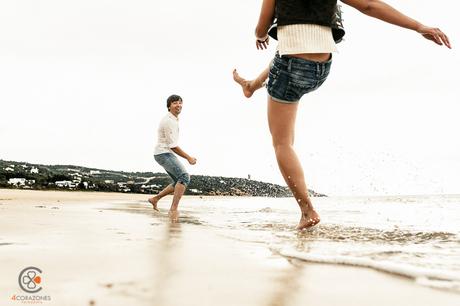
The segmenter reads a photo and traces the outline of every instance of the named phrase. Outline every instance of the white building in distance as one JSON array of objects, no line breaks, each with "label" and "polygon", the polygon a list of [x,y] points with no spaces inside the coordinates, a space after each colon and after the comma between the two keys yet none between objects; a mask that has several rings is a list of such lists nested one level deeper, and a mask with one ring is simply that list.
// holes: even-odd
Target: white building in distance
[{"label": "white building in distance", "polygon": [[57,187],[63,187],[74,188],[76,187],[75,183],[74,183],[71,181],[56,181],[55,184]]},{"label": "white building in distance", "polygon": [[30,170],[30,173],[37,173],[35,174],[39,173],[39,169],[34,167],[33,166]]},{"label": "white building in distance", "polygon": [[25,178],[11,178],[8,180],[8,184],[13,185],[21,186],[25,186],[26,180]]},{"label": "white building in distance", "polygon": [[22,186],[31,185],[35,183],[35,180],[28,180],[24,178],[11,178],[8,180],[8,184],[18,186]]}]

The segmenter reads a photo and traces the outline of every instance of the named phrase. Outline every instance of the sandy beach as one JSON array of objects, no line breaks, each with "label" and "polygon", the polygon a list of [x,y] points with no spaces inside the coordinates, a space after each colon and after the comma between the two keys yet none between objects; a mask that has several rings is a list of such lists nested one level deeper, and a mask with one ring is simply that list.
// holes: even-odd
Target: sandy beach
[{"label": "sandy beach", "polygon": [[[271,305],[342,305],[399,305],[403,306],[459,305],[460,296],[456,293],[419,286],[411,280],[368,269],[290,261],[257,244],[229,239],[205,227],[197,226],[195,218],[184,215],[178,224],[171,224],[165,214],[170,198],[160,201],[161,213],[154,212],[146,201],[147,195],[109,193],[34,191],[0,189],[0,268],[0,305],[16,305],[25,303],[20,300],[12,300],[12,296],[46,295],[49,299],[41,302],[46,305],[156,305],[160,306]],[[23,269],[31,266],[41,269],[41,291],[35,294],[26,293],[18,285],[18,276]],[[200,197],[184,197],[183,201],[194,201],[199,205]]]}]

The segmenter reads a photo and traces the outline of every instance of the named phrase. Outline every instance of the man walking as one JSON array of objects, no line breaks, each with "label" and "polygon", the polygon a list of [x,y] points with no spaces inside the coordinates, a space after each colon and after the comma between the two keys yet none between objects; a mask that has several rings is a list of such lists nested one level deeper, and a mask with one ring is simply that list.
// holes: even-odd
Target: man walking
[{"label": "man walking", "polygon": [[167,100],[167,105],[168,113],[160,122],[158,130],[158,141],[155,149],[154,158],[165,170],[174,182],[165,188],[157,195],[147,200],[153,205],[153,209],[158,211],[157,204],[160,199],[169,194],[174,194],[172,204],[168,214],[172,221],[177,221],[179,216],[178,208],[179,202],[186,188],[190,181],[190,177],[185,168],[175,155],[176,154],[185,159],[192,165],[196,164],[196,158],[192,157],[185,152],[178,146],[179,130],[179,121],[178,117],[181,112],[183,101],[181,97],[177,95],[171,95]]}]

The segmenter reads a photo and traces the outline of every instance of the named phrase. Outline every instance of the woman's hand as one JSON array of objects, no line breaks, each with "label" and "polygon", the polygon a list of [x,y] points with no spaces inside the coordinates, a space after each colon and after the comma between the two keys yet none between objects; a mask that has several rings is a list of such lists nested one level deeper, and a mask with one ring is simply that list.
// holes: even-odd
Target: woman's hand
[{"label": "woman's hand", "polygon": [[258,50],[267,49],[268,43],[269,38],[267,33],[269,28],[272,23],[274,17],[275,5],[275,0],[263,0],[259,18],[255,31],[256,41],[256,46]]},{"label": "woman's hand", "polygon": [[266,37],[261,39],[262,38],[256,38],[256,48],[259,50],[267,49],[267,48],[269,44],[269,36],[267,35]]},{"label": "woman's hand", "polygon": [[444,45],[450,49],[451,49],[451,46],[448,38],[446,34],[445,34],[438,28],[429,27],[422,25],[417,30],[418,34],[419,33],[425,38],[434,42],[439,45]]},{"label": "woman's hand", "polygon": [[439,29],[425,26],[413,19],[403,14],[383,1],[377,0],[341,0],[342,2],[355,8],[365,14],[379,19],[386,22],[412,30],[415,30],[427,39],[432,41],[439,45],[444,45],[451,49],[451,46],[448,37]]}]

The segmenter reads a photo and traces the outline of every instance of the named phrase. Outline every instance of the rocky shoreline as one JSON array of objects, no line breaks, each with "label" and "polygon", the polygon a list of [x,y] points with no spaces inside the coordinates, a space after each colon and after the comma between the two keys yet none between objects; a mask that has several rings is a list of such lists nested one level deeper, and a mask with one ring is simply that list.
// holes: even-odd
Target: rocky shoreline
[{"label": "rocky shoreline", "polygon": [[[69,165],[42,165],[23,162],[7,161],[0,160],[0,188],[12,188],[42,190],[79,190],[113,192],[136,193],[156,194],[170,183],[170,178],[164,173],[140,172],[129,172],[106,170]],[[249,196],[272,197],[292,197],[290,190],[285,186],[242,178],[238,178],[215,176],[192,175],[190,183],[186,191],[185,195],[220,196]],[[309,189],[310,196],[326,196]]]}]

